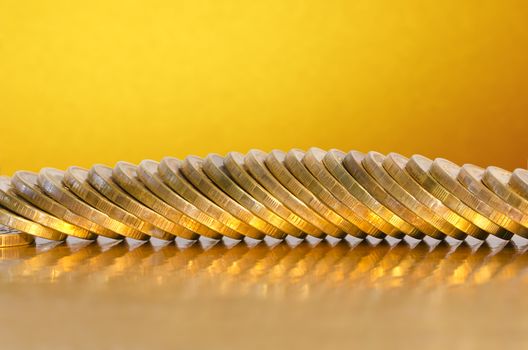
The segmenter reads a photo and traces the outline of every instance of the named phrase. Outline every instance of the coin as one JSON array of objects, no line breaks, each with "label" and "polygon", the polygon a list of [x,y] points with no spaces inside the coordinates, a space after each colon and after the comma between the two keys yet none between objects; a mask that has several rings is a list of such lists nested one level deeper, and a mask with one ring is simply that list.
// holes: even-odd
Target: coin
[{"label": "coin", "polygon": [[363,165],[364,154],[357,151],[350,151],[343,159],[343,165],[361,186],[367,190],[377,201],[395,215],[392,222],[399,230],[412,237],[418,239],[422,239],[425,234],[412,224],[419,222],[417,215],[411,212],[386,192],[372,177],[366,170]]},{"label": "coin", "polygon": [[263,239],[265,233],[274,236],[281,235],[281,231],[275,228],[256,216],[248,210],[232,199],[217,187],[207,176],[203,171],[202,166],[202,159],[195,156],[188,156],[182,163],[181,170],[184,176],[200,191],[211,200],[228,212],[254,229],[244,232],[245,235],[255,239]]},{"label": "coin", "polygon": [[80,234],[76,237],[89,240],[94,240],[98,237],[95,233],[99,230],[105,230],[104,228],[83,217],[72,212],[44,193],[37,184],[38,174],[27,171],[17,171],[11,179],[11,183],[17,194],[35,206],[57,217],[58,218],[87,230],[88,234],[82,231],[74,232],[70,235]]},{"label": "coin", "polygon": [[467,234],[472,234],[480,235],[481,229],[456,213],[446,206],[441,201],[426,190],[404,169],[409,159],[397,153],[390,153],[385,158],[383,162],[383,167],[395,180],[401,186],[414,197],[459,230],[458,234],[450,235],[456,239],[463,240]]},{"label": "coin", "polygon": [[395,225],[400,225],[402,221],[400,218],[384,206],[376,199],[363,187],[355,179],[346,169],[343,164],[343,160],[346,155],[344,152],[334,149],[327,152],[323,158],[323,163],[327,169],[346,189],[350,194],[360,201],[375,213],[382,218],[388,223],[393,226],[393,231],[387,232],[390,236],[399,239],[403,238],[406,235]]},{"label": "coin", "polygon": [[92,186],[88,182],[88,170],[80,167],[73,166],[68,168],[64,175],[63,182],[69,189],[87,203],[115,220],[120,222],[128,228],[124,231],[127,237],[138,240],[147,240],[152,236],[156,236],[164,233],[159,233],[160,229],[130,213],[122,208],[116,205],[101,194]]},{"label": "coin", "polygon": [[171,221],[191,231],[192,234],[183,238],[194,240],[198,239],[200,234],[207,237],[218,237],[217,233],[206,226],[186,215],[178,208],[169,205],[150,191],[140,179],[137,174],[137,166],[126,162],[118,162],[113,170],[112,176],[115,182],[138,200],[145,205]]},{"label": "coin", "polygon": [[224,158],[216,154],[209,154],[204,160],[202,166],[203,170],[210,179],[227,194],[233,199],[259,217],[263,220],[272,225],[277,229],[281,231],[281,235],[274,238],[283,239],[287,233],[297,237],[301,233],[300,230],[276,214],[249,194],[243,189],[229,176],[224,164]]},{"label": "coin", "polygon": [[296,234],[293,230],[287,233],[298,238],[303,238],[307,235],[305,232],[319,232],[316,228],[293,212],[279,200],[275,197],[256,181],[244,168],[244,157],[242,154],[235,152],[229,152],[223,160],[224,165],[231,178],[242,188],[260,202],[279,216],[298,229]]},{"label": "coin", "polygon": [[405,166],[405,169],[413,178],[416,181],[426,190],[433,195],[449,208],[481,229],[480,231],[466,232],[475,238],[483,240],[488,236],[488,231],[490,224],[493,232],[497,226],[485,218],[481,219],[481,215],[466,205],[457,197],[445,188],[434,179],[429,172],[431,166],[433,161],[421,155],[415,155],[409,158]]},{"label": "coin", "polygon": [[517,209],[507,203],[485,186],[482,180],[484,169],[474,165],[466,164],[460,168],[457,178],[468,190],[478,198],[500,214],[497,218],[492,215],[487,215],[488,218],[496,220],[497,223],[510,231],[523,237],[528,237],[528,216],[525,215]]},{"label": "coin", "polygon": [[[407,208],[420,218],[419,222],[412,224],[431,237],[438,239],[443,239],[446,234],[453,237],[458,237],[464,234],[429,208],[421,203],[401,186],[396,181],[383,167],[383,163],[385,156],[378,152],[368,152],[363,161],[363,165],[371,175],[386,191]],[[425,227],[420,220],[428,223]]]},{"label": "coin", "polygon": [[66,235],[53,229],[47,227],[33,221],[27,219],[14,213],[0,207],[0,224],[13,229],[38,237],[50,240],[58,241],[62,241],[66,239]]},{"label": "coin", "polygon": [[[373,227],[370,223],[366,222],[359,217],[326,189],[310,172],[302,162],[305,152],[298,149],[291,149],[286,155],[282,154],[278,155],[287,169],[296,177],[298,181],[318,199],[325,206],[337,217],[335,224],[346,232],[360,239],[364,238],[368,235],[365,231],[369,230],[374,233],[374,236],[379,235],[379,231]],[[326,216],[328,218],[334,215]]]},{"label": "coin", "polygon": [[55,240],[62,240],[67,237],[64,235],[69,235],[85,237],[90,235],[90,232],[85,229],[69,223],[39,209],[16,194],[11,185],[10,177],[1,176],[0,179],[0,204],[6,208],[28,219],[62,233],[63,235],[57,237]]},{"label": "coin", "polygon": [[528,215],[528,200],[522,197],[509,186],[509,182],[511,177],[511,172],[494,166],[491,166],[486,169],[482,178],[482,182],[496,194],[508,203],[524,213],[524,215]]},{"label": "coin", "polygon": [[119,233],[128,233],[128,228],[120,222],[115,220],[84,202],[66,187],[63,184],[64,172],[60,170],[49,168],[44,168],[39,173],[37,182],[40,188],[49,196],[71,211],[92,221],[106,229],[106,230],[96,232],[100,235],[112,239],[121,239],[124,237]]},{"label": "coin", "polygon": [[267,154],[258,150],[252,150],[244,156],[244,169],[268,191],[292,211],[304,220],[310,223],[315,229],[309,227],[305,232],[317,238],[325,238],[327,230],[331,230],[340,234],[340,230],[331,224],[303,202],[295,196],[278,181],[268,169],[264,162]]},{"label": "coin", "polygon": [[284,152],[278,150],[274,150],[266,156],[264,162],[266,166],[279,182],[295,196],[320,215],[327,223],[325,233],[337,238],[342,238],[349,234],[353,236],[363,234],[358,228],[348,222],[325,205],[311,192],[298,181],[292,173],[288,170],[284,164],[284,160],[285,156]]},{"label": "coin", "polygon": [[26,245],[30,244],[34,242],[34,238],[32,235],[10,228],[6,226],[0,225],[0,248],[12,247]]},{"label": "coin", "polygon": [[174,240],[175,236],[179,236],[186,237],[193,236],[192,232],[168,220],[152,210],[140,203],[115,183],[112,177],[112,168],[107,166],[98,164],[91,167],[88,173],[87,181],[100,193],[112,202],[141,219],[159,228],[159,231],[152,231],[152,236],[160,239],[169,241]]},{"label": "coin", "polygon": [[[363,160],[366,154],[356,151],[349,151],[343,159],[343,165],[359,184],[372,195],[379,202],[390,211],[396,215],[396,219],[394,222],[401,231],[410,236],[417,239],[421,239],[426,235],[420,229],[425,229],[432,232],[435,236],[437,230],[433,228],[431,231],[431,225],[424,225],[426,222],[420,221],[419,217],[404,206],[382,188],[364,167]],[[421,227],[418,229],[417,225]]]},{"label": "coin", "polygon": [[183,198],[188,201],[201,210],[231,229],[232,231],[223,233],[230,238],[240,240],[244,238],[242,232],[254,229],[233,216],[222,208],[217,205],[195,188],[181,173],[181,160],[170,157],[166,157],[158,164],[158,173],[160,177],[169,187]]},{"label": "coin", "polygon": [[315,178],[333,195],[345,205],[356,215],[373,228],[367,226],[359,227],[364,231],[370,235],[377,238],[384,238],[386,234],[396,232],[395,228],[380,217],[364,204],[349,193],[345,187],[328,171],[322,161],[326,152],[318,148],[310,148],[304,155],[302,162]]},{"label": "coin", "polygon": [[144,160],[138,165],[137,172],[138,177],[150,190],[167,203],[178,209],[182,212],[186,214],[207,227],[212,231],[208,237],[212,239],[221,239],[224,233],[236,235],[236,232],[207,214],[186,200],[171,189],[162,180],[158,173],[158,162],[150,160]]},{"label": "coin", "polygon": [[458,178],[460,170],[459,166],[445,159],[437,158],[432,162],[429,172],[434,179],[441,185],[456,196],[469,207],[479,214],[481,220],[484,219],[484,225],[488,227],[487,231],[502,239],[510,239],[513,234],[505,226],[511,229],[511,221],[505,216],[491,207],[476,196],[462,185]]},{"label": "coin", "polygon": [[524,169],[515,169],[512,173],[509,183],[510,186],[513,190],[524,198],[528,200],[528,170]]}]

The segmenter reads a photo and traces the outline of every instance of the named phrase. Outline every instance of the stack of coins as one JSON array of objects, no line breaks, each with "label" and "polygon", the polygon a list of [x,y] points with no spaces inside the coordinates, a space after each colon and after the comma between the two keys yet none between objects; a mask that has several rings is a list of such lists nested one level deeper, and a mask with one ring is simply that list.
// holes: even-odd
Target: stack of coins
[{"label": "stack of coins", "polygon": [[35,237],[58,241],[65,240],[68,236],[93,241],[99,236],[117,240],[128,239],[144,241],[152,237],[168,241],[177,238],[196,240],[201,236],[217,240],[225,237],[241,241],[245,236],[259,241],[268,236],[282,241],[287,235],[301,239],[310,236],[321,239],[328,236],[343,240],[347,235],[361,239],[371,236],[380,239],[389,236],[400,240],[406,236],[420,240],[427,236],[440,241],[448,237],[461,241],[470,236],[481,241],[492,235],[508,241],[515,235],[528,238],[528,170],[520,169],[511,172],[492,166],[485,169],[471,164],[460,166],[441,158],[431,160],[418,154],[408,158],[395,153],[384,155],[377,152],[362,153],[357,151],[344,152],[337,150],[324,151],[315,147],[305,151],[293,149],[288,152],[275,150],[269,153],[253,150],[244,155],[233,151],[225,156],[211,154],[204,158],[189,156],[183,160],[167,157],[158,162],[146,159],[137,165],[119,161],[113,168],[95,164],[90,170],[72,166],[65,171],[45,167],[38,173],[19,171],[11,177],[0,177],[0,247],[31,244]]}]

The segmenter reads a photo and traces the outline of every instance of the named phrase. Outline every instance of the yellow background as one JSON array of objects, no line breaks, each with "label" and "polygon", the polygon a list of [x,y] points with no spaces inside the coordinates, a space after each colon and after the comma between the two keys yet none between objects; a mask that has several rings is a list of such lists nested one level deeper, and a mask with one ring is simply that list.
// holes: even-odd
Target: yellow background
[{"label": "yellow background", "polygon": [[37,170],[45,166],[64,168],[70,165],[112,164],[119,160],[137,162],[142,159],[236,150],[310,147],[394,151],[406,154],[421,153],[431,157],[440,156],[462,163],[495,164],[508,168],[527,167],[528,55],[528,2],[524,1],[209,1],[0,1],[0,113],[2,133],[0,144],[0,171],[7,175],[19,169]]}]

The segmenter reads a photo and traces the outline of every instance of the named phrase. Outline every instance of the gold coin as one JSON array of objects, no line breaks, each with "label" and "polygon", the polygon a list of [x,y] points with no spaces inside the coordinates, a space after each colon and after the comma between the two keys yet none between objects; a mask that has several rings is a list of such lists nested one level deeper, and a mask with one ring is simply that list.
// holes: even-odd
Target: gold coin
[{"label": "gold coin", "polygon": [[10,228],[15,229],[28,234],[38,237],[50,240],[59,241],[65,240],[67,236],[55,230],[39,224],[0,207],[0,224]]},{"label": "gold coin", "polygon": [[497,195],[508,203],[524,213],[524,215],[528,215],[528,200],[524,198],[512,189],[508,184],[510,180],[512,173],[504,169],[497,167],[491,166],[486,169],[482,178],[482,182]]},{"label": "gold coin", "polygon": [[296,214],[258,183],[244,168],[244,157],[242,154],[235,152],[229,152],[224,159],[224,165],[227,171],[236,183],[256,199],[282,218],[298,229],[298,234],[289,233],[289,234],[298,238],[304,238],[306,233],[315,232],[316,236],[320,232],[317,228]]},{"label": "gold coin", "polygon": [[291,172],[285,167],[284,162],[285,155],[283,151],[274,150],[268,154],[264,160],[264,164],[278,181],[296,197],[303,202],[314,211],[318,213],[325,221],[325,233],[334,237],[339,238],[345,237],[348,233],[354,236],[361,235],[361,231],[355,226],[347,222],[341,217],[326,206],[311,192],[299,182]]},{"label": "gold coin", "polygon": [[341,202],[320,183],[310,172],[303,163],[305,152],[298,149],[291,149],[288,153],[279,155],[284,165],[297,179],[301,184],[320,200],[322,204],[330,210],[332,214],[326,218],[335,217],[338,219],[333,222],[344,231],[356,237],[361,239],[366,237],[369,230],[374,233],[374,236],[379,235],[379,231],[373,227],[370,223],[366,222],[357,216],[357,215]]},{"label": "gold coin", "polygon": [[392,222],[399,230],[412,237],[418,239],[424,238],[424,233],[419,230],[413,223],[417,223],[419,219],[416,214],[412,213],[399,202],[385,191],[372,177],[366,170],[363,165],[362,162],[365,156],[363,153],[356,151],[350,151],[343,159],[343,165],[361,186],[367,190],[378,202],[394,214],[394,217]]},{"label": "gold coin", "polygon": [[198,234],[207,237],[218,237],[218,233],[185,214],[178,208],[169,205],[148,189],[138,176],[138,167],[130,163],[124,162],[118,162],[114,168],[113,175],[115,182],[142,203],[171,221],[193,232],[193,234],[184,238],[191,240],[195,240],[199,238]]},{"label": "gold coin", "polygon": [[169,187],[183,198],[198,208],[229,228],[232,231],[223,232],[224,236],[241,241],[244,237],[241,233],[246,230],[254,230],[252,228],[236,218],[210,200],[194,187],[181,173],[181,161],[175,158],[167,157],[158,164],[158,173],[160,177]]},{"label": "gold coin", "polygon": [[528,170],[518,168],[514,170],[511,175],[509,183],[510,187],[517,193],[524,198],[528,200]]},{"label": "gold coin", "polygon": [[310,148],[304,155],[302,162],[315,178],[333,195],[345,205],[364,222],[372,226],[372,229],[366,225],[362,227],[357,225],[367,233],[377,238],[384,238],[386,234],[395,233],[397,230],[390,224],[384,220],[364,204],[355,197],[350,194],[347,190],[326,168],[322,161],[327,151],[317,148]]},{"label": "gold coin", "polygon": [[497,226],[469,207],[465,204],[457,197],[445,188],[434,179],[429,172],[431,166],[433,161],[421,155],[414,155],[406,161],[405,170],[426,190],[437,198],[445,205],[459,215],[472,223],[481,229],[480,231],[466,232],[475,238],[483,240],[489,235],[488,231],[490,224],[493,232]]},{"label": "gold coin", "polygon": [[229,175],[224,165],[224,158],[215,154],[209,154],[204,160],[202,166],[203,170],[215,184],[219,187],[233,199],[259,217],[281,231],[281,235],[273,237],[279,239],[283,239],[287,233],[293,236],[297,236],[301,234],[300,230],[276,214],[241,188]]},{"label": "gold coin", "polygon": [[450,209],[445,205],[441,201],[426,190],[404,169],[409,159],[397,153],[390,153],[385,158],[383,162],[383,167],[396,181],[401,186],[414,197],[459,230],[459,233],[451,236],[456,239],[463,240],[468,234],[472,235],[475,234],[480,235],[481,229],[476,226]]},{"label": "gold coin", "polygon": [[160,239],[169,241],[174,240],[175,236],[189,237],[193,235],[192,232],[168,220],[152,210],[140,203],[115,183],[112,177],[112,168],[99,164],[91,167],[88,173],[87,181],[100,193],[112,202],[141,219],[159,228],[159,231],[153,231],[151,236]]},{"label": "gold coin", "polygon": [[66,187],[63,185],[64,172],[60,170],[49,168],[45,168],[40,171],[37,182],[40,188],[49,196],[71,211],[92,221],[101,226],[106,230],[96,232],[100,235],[112,239],[123,239],[121,232],[128,232],[128,228],[120,222],[115,220],[84,202]]},{"label": "gold coin", "polygon": [[[432,237],[438,239],[443,239],[446,234],[453,237],[458,237],[464,234],[459,230],[439,216],[432,210],[420,202],[395,181],[389,173],[383,168],[383,163],[385,156],[377,152],[368,152],[363,161],[363,164],[366,169],[377,182],[392,196],[405,206],[409,210],[421,219],[416,223],[412,224],[417,227],[423,232]],[[424,221],[429,225],[422,225]]]},{"label": "gold coin", "polygon": [[346,189],[349,193],[383,219],[394,227],[392,231],[386,233],[395,238],[400,239],[404,237],[405,233],[400,230],[397,225],[399,225],[404,221],[384,206],[376,199],[364,188],[360,185],[352,175],[346,169],[343,164],[343,160],[347,154],[339,150],[334,149],[327,152],[323,158],[323,163],[327,169]]},{"label": "gold coin", "polygon": [[90,240],[94,240],[98,237],[95,233],[99,230],[105,230],[102,227],[85,218],[74,213],[69,210],[44,193],[37,184],[38,174],[27,171],[17,171],[13,176],[11,180],[12,185],[17,194],[35,206],[57,217],[58,218],[89,231],[87,235],[83,231],[75,232],[81,234],[75,237]]},{"label": "gold coin", "polygon": [[509,239],[514,235],[506,230],[501,228],[503,223],[508,226],[511,221],[505,216],[495,210],[477,197],[462,185],[458,178],[460,170],[459,166],[445,159],[438,158],[433,161],[430,167],[429,172],[434,179],[441,185],[456,196],[469,207],[479,214],[481,218],[485,220],[484,225],[488,227],[487,231],[503,239]]},{"label": "gold coin", "polygon": [[333,237],[339,238],[343,238],[349,233],[353,236],[362,234],[361,230],[344,219],[331,210],[325,205],[311,192],[298,181],[295,177],[284,165],[284,160],[285,156],[284,152],[275,150],[267,154],[264,160],[264,164],[270,172],[281,184],[285,188],[314,212],[318,214],[321,219],[321,228],[323,228],[325,233]]},{"label": "gold coin", "polygon": [[6,226],[0,225],[0,248],[13,247],[26,245],[30,244],[34,242],[34,238],[32,235],[10,228]]},{"label": "gold coin", "polygon": [[305,231],[309,234],[317,238],[325,238],[327,229],[337,232],[341,231],[332,225],[294,195],[279,182],[271,173],[264,163],[267,154],[258,150],[252,150],[244,156],[244,169],[268,191],[292,211],[304,220],[309,223],[314,227],[309,227]]},{"label": "gold coin", "polygon": [[482,180],[484,169],[474,165],[466,164],[460,168],[457,178],[464,186],[468,190],[484,203],[485,203],[501,215],[488,215],[486,216],[510,231],[523,237],[528,237],[528,216],[525,215],[517,209],[507,203],[485,186]]},{"label": "gold coin", "polygon": [[[0,204],[10,210],[28,219],[67,235],[72,235],[76,237],[85,237],[90,235],[90,232],[85,229],[69,223],[39,209],[16,194],[11,185],[10,177],[1,176],[0,179]],[[58,237],[54,240],[62,240],[67,237],[63,235],[60,239]]]},{"label": "gold coin", "polygon": [[138,165],[137,172],[138,177],[150,190],[167,203],[197,221],[204,225],[214,232],[210,232],[208,237],[214,239],[221,239],[224,232],[227,234],[236,235],[236,233],[231,229],[207,214],[186,200],[176,193],[165,184],[158,173],[158,162],[150,160],[144,160]]},{"label": "gold coin", "polygon": [[274,236],[281,236],[281,231],[275,228],[256,216],[248,210],[232,199],[221,190],[217,188],[215,184],[211,181],[203,171],[202,166],[202,159],[194,156],[188,156],[182,163],[181,170],[184,176],[199,190],[206,196],[218,205],[254,229],[244,232],[245,235],[255,239],[263,239],[265,233]]},{"label": "gold coin", "polygon": [[111,202],[88,183],[88,170],[83,168],[73,166],[68,168],[64,175],[63,184],[84,201],[113,219],[129,227],[121,232],[126,232],[127,237],[138,240],[147,240],[152,236],[159,235],[159,229],[153,225],[144,221],[132,214]]}]

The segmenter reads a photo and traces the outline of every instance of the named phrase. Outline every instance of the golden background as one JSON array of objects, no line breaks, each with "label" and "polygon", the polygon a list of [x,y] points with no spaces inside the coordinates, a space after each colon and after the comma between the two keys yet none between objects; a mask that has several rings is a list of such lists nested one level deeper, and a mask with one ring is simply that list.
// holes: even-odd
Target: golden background
[{"label": "golden background", "polygon": [[2,132],[0,172],[10,174],[18,169],[36,170],[45,166],[63,168],[74,164],[83,166],[127,160],[138,163],[141,159],[238,150],[307,147],[392,151],[408,154],[421,153],[431,157],[442,156],[460,163],[493,164],[508,168],[527,167],[528,56],[528,2],[522,1],[185,1],[0,1],[0,111]]}]

